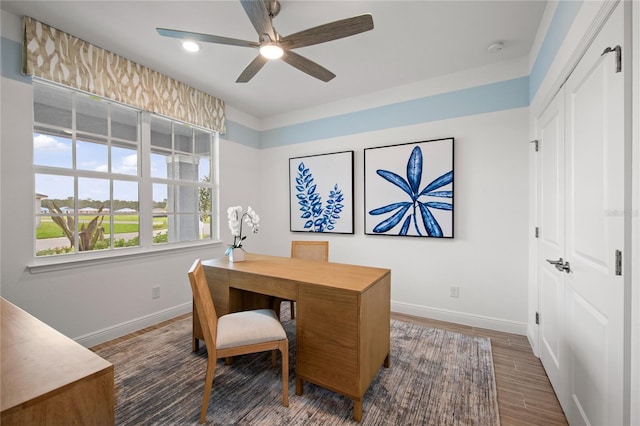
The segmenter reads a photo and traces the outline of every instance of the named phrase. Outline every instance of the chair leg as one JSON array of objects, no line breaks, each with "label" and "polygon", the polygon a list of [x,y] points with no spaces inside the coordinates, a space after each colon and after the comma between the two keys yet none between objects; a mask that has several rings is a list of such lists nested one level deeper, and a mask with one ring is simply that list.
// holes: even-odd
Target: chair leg
[{"label": "chair leg", "polygon": [[273,305],[272,307],[276,314],[276,318],[277,317],[279,321],[280,319],[281,305],[282,299],[276,297],[274,300]]},{"label": "chair leg", "polygon": [[274,369],[277,365],[277,350],[273,350],[271,351],[272,357],[272,366]]},{"label": "chair leg", "polygon": [[279,349],[280,349],[282,360],[282,377],[283,399],[283,406],[287,407],[289,406],[288,393],[289,393],[288,386],[289,379],[288,376],[289,365],[288,358],[288,345],[289,347],[288,339],[285,339],[280,345]]},{"label": "chair leg", "polygon": [[216,358],[208,360],[206,375],[205,380],[203,397],[202,404],[201,413],[199,421],[201,424],[205,423],[206,419],[207,410],[211,392],[215,370]]},{"label": "chair leg", "polygon": [[291,300],[290,303],[290,305],[291,319],[295,319],[295,308],[294,301]]}]

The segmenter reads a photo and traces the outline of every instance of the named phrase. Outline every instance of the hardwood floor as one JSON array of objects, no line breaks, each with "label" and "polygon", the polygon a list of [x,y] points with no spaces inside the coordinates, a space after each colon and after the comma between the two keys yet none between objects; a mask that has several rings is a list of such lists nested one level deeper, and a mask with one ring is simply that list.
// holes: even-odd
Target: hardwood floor
[{"label": "hardwood floor", "polygon": [[[533,353],[527,338],[523,336],[417,317],[402,314],[392,313],[391,318],[474,336],[491,338],[494,366],[497,388],[501,426],[520,425],[568,425],[566,419],[540,361]],[[166,325],[183,318],[191,316],[189,313],[91,348],[95,351],[132,338],[139,335]]]}]

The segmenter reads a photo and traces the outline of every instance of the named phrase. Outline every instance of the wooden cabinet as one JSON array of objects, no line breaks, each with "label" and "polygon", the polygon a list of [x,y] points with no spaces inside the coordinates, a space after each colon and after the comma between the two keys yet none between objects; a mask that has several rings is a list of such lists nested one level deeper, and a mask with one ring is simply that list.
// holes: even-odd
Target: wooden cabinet
[{"label": "wooden cabinet", "polygon": [[114,425],[114,372],[113,365],[4,299],[1,300],[1,422],[2,426],[15,425]]},{"label": "wooden cabinet", "polygon": [[[296,394],[302,395],[304,380],[349,397],[354,401],[354,419],[362,420],[362,398],[381,366],[389,367],[390,337],[390,270],[386,269],[260,255],[248,254],[244,262],[231,263],[226,259],[206,260],[203,264],[218,316],[235,311],[265,307],[271,307],[273,296],[297,302],[296,343]],[[197,314],[194,307],[193,340],[195,350],[202,335]]]}]

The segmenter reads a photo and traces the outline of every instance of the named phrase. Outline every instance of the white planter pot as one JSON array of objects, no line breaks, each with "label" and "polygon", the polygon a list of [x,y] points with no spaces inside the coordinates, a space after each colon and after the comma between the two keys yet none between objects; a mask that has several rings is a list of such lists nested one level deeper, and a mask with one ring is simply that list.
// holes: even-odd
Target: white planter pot
[{"label": "white planter pot", "polygon": [[245,251],[240,248],[233,248],[231,252],[229,259],[231,262],[237,262],[244,261],[245,259]]}]

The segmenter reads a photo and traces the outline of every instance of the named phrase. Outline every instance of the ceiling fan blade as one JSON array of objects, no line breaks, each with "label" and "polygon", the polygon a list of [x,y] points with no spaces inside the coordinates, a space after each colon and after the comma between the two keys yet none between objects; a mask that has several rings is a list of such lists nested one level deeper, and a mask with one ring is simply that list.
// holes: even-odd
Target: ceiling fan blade
[{"label": "ceiling fan blade", "polygon": [[260,40],[264,39],[266,34],[269,36],[271,41],[276,41],[275,32],[274,32],[270,16],[266,6],[263,0],[241,0],[242,5],[251,22],[259,35]]},{"label": "ceiling fan blade", "polygon": [[161,28],[155,28],[160,35],[167,37],[171,37],[181,39],[188,39],[211,43],[248,47],[252,47],[254,48],[259,47],[259,43],[236,39],[218,36],[206,34],[177,30]]},{"label": "ceiling fan blade", "polygon": [[358,16],[328,23],[289,35],[281,39],[281,43],[290,49],[303,47],[322,43],[354,35],[374,29],[373,19],[371,13]]},{"label": "ceiling fan blade", "polygon": [[290,51],[284,51],[283,56],[280,58],[285,62],[305,73],[306,73],[325,82],[328,82],[336,76],[332,72],[314,62],[300,55]]},{"label": "ceiling fan blade", "polygon": [[266,63],[268,59],[259,54],[243,71],[239,77],[237,78],[236,83],[245,83],[249,81]]}]

